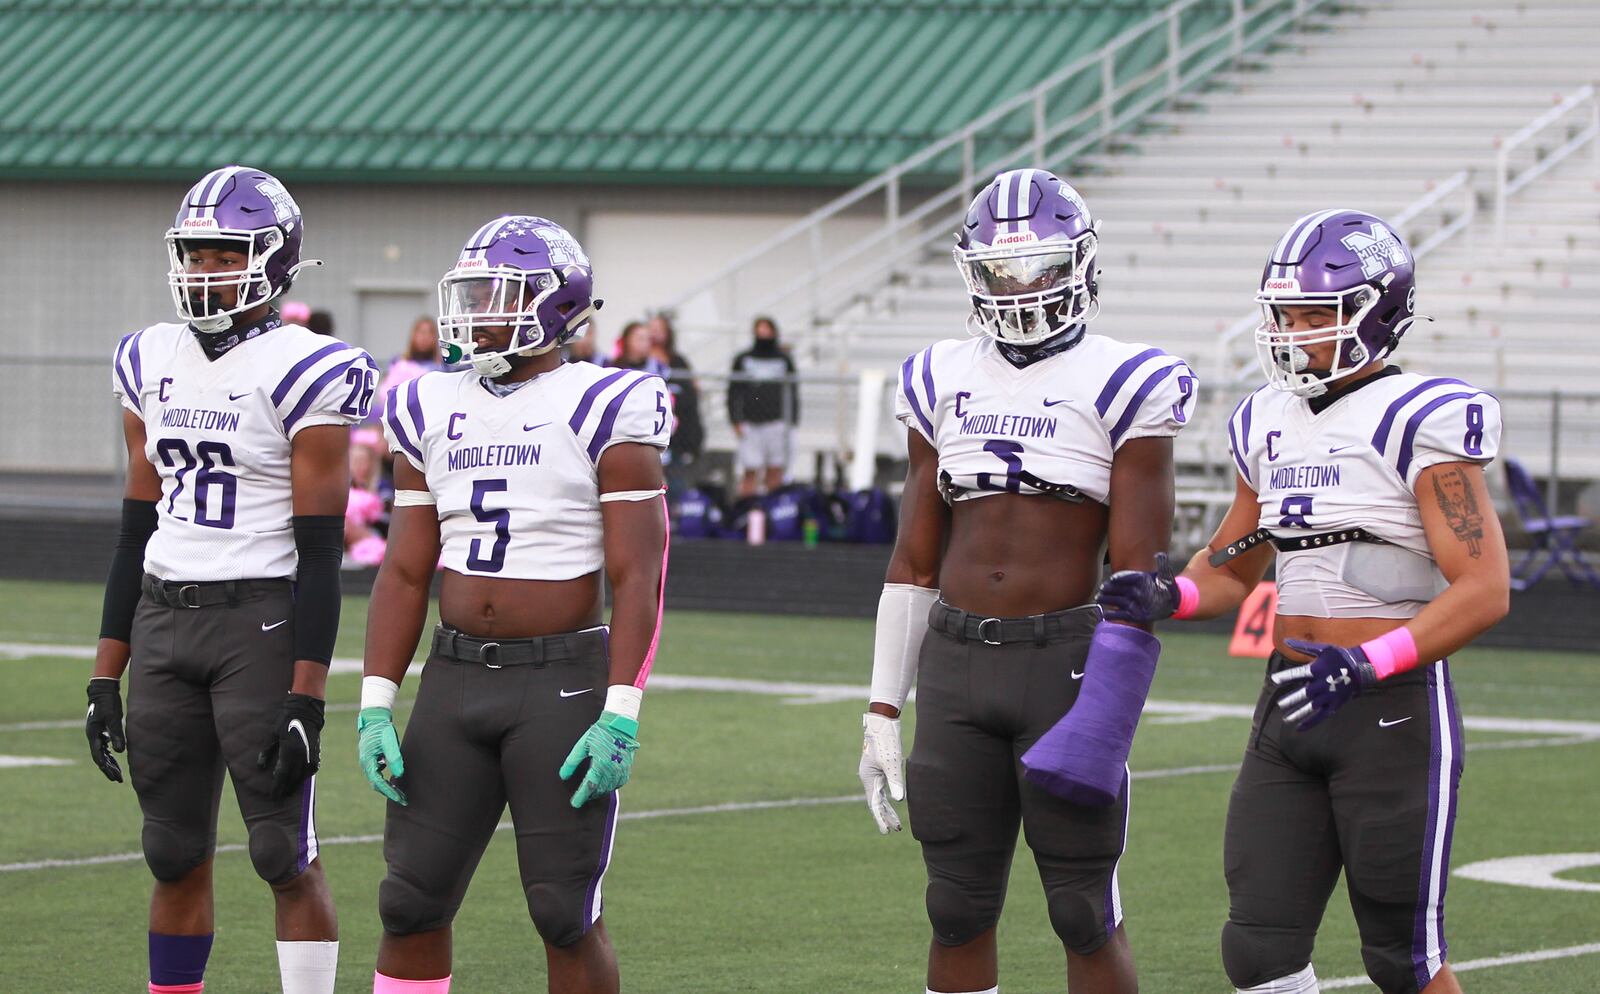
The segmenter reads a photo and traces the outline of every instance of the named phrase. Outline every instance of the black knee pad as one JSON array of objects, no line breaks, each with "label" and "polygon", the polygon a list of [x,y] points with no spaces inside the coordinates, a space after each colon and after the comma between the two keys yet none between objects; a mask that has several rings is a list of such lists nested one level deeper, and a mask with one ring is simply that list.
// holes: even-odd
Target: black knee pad
[{"label": "black knee pad", "polygon": [[249,828],[248,847],[251,861],[258,876],[269,884],[281,884],[292,880],[305,869],[300,863],[299,843],[294,834],[280,825],[269,822],[259,822]]},{"label": "black knee pad", "polygon": [[1231,983],[1237,988],[1247,988],[1296,973],[1309,965],[1315,936],[1305,936],[1290,930],[1257,926],[1243,926],[1230,921],[1223,926],[1221,937],[1221,953],[1224,967]]},{"label": "black knee pad", "polygon": [[558,948],[572,945],[582,939],[590,925],[586,908],[587,890],[572,892],[572,888],[564,888],[548,883],[524,884],[529,913],[537,931],[543,940]]},{"label": "black knee pad", "polygon": [[146,822],[143,827],[141,837],[144,858],[152,874],[158,881],[170,883],[180,880],[206,861],[211,856],[212,840],[206,835],[190,837],[163,824]]},{"label": "black knee pad", "polygon": [[1091,901],[1082,894],[1066,888],[1060,888],[1053,893],[1047,894],[1048,911],[1052,927],[1067,949],[1081,955],[1088,955],[1098,950],[1109,938],[1109,924],[1105,918],[1105,903]]},{"label": "black knee pad", "polygon": [[972,941],[997,923],[1000,909],[998,899],[991,900],[976,896],[947,880],[934,879],[929,882],[926,893],[926,908],[936,941],[945,946],[960,946]]},{"label": "black knee pad", "polygon": [[381,922],[386,933],[401,936],[436,930],[452,923],[455,911],[446,900],[426,894],[412,883],[390,873],[381,882],[379,890],[379,912]]},{"label": "black knee pad", "polygon": [[1416,974],[1416,965],[1412,960],[1409,948],[1375,948],[1363,946],[1362,956],[1367,975],[1383,994],[1416,994],[1421,989]]}]

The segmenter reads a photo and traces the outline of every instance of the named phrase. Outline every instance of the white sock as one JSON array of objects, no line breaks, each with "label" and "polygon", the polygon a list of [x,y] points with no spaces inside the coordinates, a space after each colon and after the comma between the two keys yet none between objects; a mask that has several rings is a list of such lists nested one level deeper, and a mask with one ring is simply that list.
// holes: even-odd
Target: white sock
[{"label": "white sock", "polygon": [[[998,994],[1000,988],[997,985],[982,991],[968,992],[968,994]],[[929,988],[925,988],[926,994],[957,994],[957,992],[936,992]]]},{"label": "white sock", "polygon": [[1292,974],[1248,988],[1238,989],[1238,994],[1320,994],[1320,989],[1312,965],[1308,964],[1304,969]]},{"label": "white sock", "polygon": [[283,994],[333,994],[334,989],[339,945],[338,941],[280,941],[276,943]]}]

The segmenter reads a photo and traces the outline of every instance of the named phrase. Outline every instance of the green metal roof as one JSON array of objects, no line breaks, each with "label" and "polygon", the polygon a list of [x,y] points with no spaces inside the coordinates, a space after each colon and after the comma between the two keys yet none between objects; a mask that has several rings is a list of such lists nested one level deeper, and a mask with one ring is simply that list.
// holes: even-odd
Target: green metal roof
[{"label": "green metal roof", "polygon": [[[1162,0],[812,0],[534,0],[518,3],[483,0],[187,0],[0,0],[0,178],[189,178],[223,161],[244,161],[308,180],[791,183],[839,184],[871,175],[957,127],[1163,6]],[[1017,141],[1028,134],[1025,114],[1018,116]]]}]

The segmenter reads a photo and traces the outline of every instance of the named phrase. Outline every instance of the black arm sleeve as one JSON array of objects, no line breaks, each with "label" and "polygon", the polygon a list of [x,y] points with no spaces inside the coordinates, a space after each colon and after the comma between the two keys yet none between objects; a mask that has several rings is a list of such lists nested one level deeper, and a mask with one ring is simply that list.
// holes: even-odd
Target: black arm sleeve
[{"label": "black arm sleeve", "polygon": [[100,637],[129,642],[132,622],[141,594],[144,553],[149,539],[157,529],[158,517],[156,502],[124,499],[122,503],[121,524],[107,580],[103,604]]},{"label": "black arm sleeve", "polygon": [[341,604],[340,571],[344,548],[344,517],[330,515],[297,515],[291,518],[298,560],[294,624],[295,658],[327,664],[331,661],[338,632]]}]

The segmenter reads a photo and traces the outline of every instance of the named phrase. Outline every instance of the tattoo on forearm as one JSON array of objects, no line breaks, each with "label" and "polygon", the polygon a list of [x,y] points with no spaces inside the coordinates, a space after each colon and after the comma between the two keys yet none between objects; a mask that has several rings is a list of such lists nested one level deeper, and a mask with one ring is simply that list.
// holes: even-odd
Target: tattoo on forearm
[{"label": "tattoo on forearm", "polygon": [[1451,470],[1434,475],[1433,486],[1437,502],[1458,541],[1467,543],[1469,555],[1475,559],[1481,557],[1484,519],[1479,507],[1477,499],[1467,479],[1460,470]]}]

